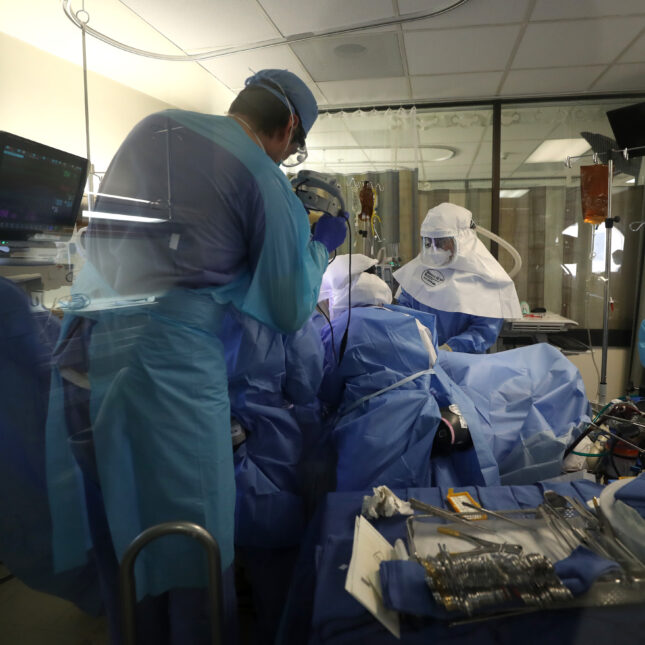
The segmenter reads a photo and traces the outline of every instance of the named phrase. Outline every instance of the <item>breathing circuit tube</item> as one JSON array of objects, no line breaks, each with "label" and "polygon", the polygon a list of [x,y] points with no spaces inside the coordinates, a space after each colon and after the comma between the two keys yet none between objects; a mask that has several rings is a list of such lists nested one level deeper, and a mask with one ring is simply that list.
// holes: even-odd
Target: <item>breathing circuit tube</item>
[{"label": "breathing circuit tube", "polygon": [[508,272],[509,278],[513,278],[520,272],[522,265],[522,260],[518,251],[508,242],[499,236],[484,228],[478,225],[477,225],[475,229],[477,233],[478,233],[498,243],[510,254],[514,261],[514,267]]}]

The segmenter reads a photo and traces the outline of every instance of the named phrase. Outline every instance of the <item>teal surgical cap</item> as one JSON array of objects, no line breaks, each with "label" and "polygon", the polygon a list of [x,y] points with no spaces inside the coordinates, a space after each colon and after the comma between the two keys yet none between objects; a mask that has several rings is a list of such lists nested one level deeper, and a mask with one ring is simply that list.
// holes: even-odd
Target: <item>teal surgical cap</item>
[{"label": "teal surgical cap", "polygon": [[317,103],[311,91],[301,79],[290,71],[278,69],[263,69],[245,80],[245,86],[260,86],[270,92],[287,105],[286,97],[278,90],[264,81],[269,81],[280,87],[299,116],[304,129],[307,134],[317,118],[318,110]]}]

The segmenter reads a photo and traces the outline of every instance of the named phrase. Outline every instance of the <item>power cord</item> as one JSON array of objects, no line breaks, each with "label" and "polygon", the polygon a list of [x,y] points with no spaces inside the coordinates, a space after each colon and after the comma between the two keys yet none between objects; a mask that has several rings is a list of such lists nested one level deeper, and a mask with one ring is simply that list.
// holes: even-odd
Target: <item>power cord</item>
[{"label": "power cord", "polygon": [[339,363],[337,354],[335,346],[334,331],[333,326],[329,317],[323,309],[317,304],[316,308],[323,316],[326,320],[329,326],[331,337],[332,352],[333,352],[335,363]]},{"label": "power cord", "polygon": [[348,339],[348,334],[351,317],[352,308],[351,305],[351,286],[352,288],[351,279],[352,273],[351,269],[352,263],[352,236],[351,225],[347,216],[345,221],[348,228],[349,238],[348,284],[348,314],[346,327],[340,344],[338,363],[339,366],[344,356]]}]

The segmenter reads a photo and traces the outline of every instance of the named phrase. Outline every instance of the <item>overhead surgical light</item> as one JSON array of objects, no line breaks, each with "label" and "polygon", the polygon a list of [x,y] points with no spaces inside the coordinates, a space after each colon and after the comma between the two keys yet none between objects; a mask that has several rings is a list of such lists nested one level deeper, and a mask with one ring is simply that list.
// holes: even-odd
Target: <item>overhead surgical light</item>
[{"label": "overhead surgical light", "polygon": [[557,139],[547,140],[541,143],[527,159],[525,163],[547,163],[562,162],[569,157],[575,157],[583,154],[590,148],[589,143],[582,138],[573,138],[569,139]]}]

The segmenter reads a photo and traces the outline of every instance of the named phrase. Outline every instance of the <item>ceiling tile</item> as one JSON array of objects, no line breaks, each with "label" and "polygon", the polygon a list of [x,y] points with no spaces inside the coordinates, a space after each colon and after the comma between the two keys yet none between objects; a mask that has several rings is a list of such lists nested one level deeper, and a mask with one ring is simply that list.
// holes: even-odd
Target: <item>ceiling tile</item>
[{"label": "ceiling tile", "polygon": [[[437,163],[432,164],[425,164],[420,168],[419,179],[424,181],[443,180],[449,179],[456,180],[463,180],[468,178],[468,173],[470,169],[470,163],[466,164],[448,166]],[[491,175],[489,170],[488,175]]]},{"label": "ceiling tile", "polygon": [[362,131],[388,131],[392,130],[394,125],[399,123],[400,119],[397,115],[398,110],[392,109],[388,109],[383,111],[369,110],[363,110],[346,113],[342,115],[342,120],[348,130],[353,132]]},{"label": "ceiling tile", "polygon": [[238,91],[244,88],[244,80],[260,69],[269,68],[288,69],[299,76],[307,83],[319,102],[325,102],[324,98],[320,93],[314,83],[310,81],[308,74],[298,59],[287,45],[268,48],[261,51],[246,52],[203,61],[202,65],[217,78],[231,89]]},{"label": "ceiling tile", "polygon": [[324,93],[329,105],[339,105],[358,104],[365,105],[384,104],[388,102],[410,102],[410,93],[407,78],[400,77],[398,78],[387,78],[375,80],[352,80],[325,82],[319,83],[320,90]]},{"label": "ceiling tile", "polygon": [[319,134],[315,131],[316,126],[315,123],[307,138],[307,148],[319,148],[323,149],[327,147],[358,147],[358,144],[355,138],[348,132],[330,132]]},{"label": "ceiling tile", "polygon": [[391,0],[369,0],[369,11],[362,2],[347,2],[347,0],[326,0],[322,2],[318,0],[258,0],[274,23],[284,36],[294,35],[307,32],[317,33],[336,28],[343,28],[348,26],[394,16]]},{"label": "ceiling tile", "polygon": [[182,0],[180,8],[175,0],[120,0],[127,6],[163,34],[187,51],[221,48],[226,46],[249,43],[280,37],[279,33],[270,22],[255,0],[237,0],[233,2],[214,2],[210,0]]},{"label": "ceiling tile", "polygon": [[404,35],[410,75],[474,72],[505,69],[508,59],[519,33],[520,26],[502,26],[496,27],[459,29],[440,31],[408,31]]},{"label": "ceiling tile", "polygon": [[645,63],[636,63],[632,64],[618,64],[611,67],[598,81],[592,88],[596,91],[615,91],[638,90],[645,90]]},{"label": "ceiling tile", "polygon": [[540,117],[534,119],[532,114],[527,115],[521,108],[503,108],[502,113],[502,146],[504,141],[525,140],[535,140],[539,141],[547,138],[557,125],[556,117],[547,111],[543,112],[543,119],[540,112]]},{"label": "ceiling tile", "polygon": [[584,18],[641,13],[645,13],[645,3],[641,0],[573,0],[538,0],[531,16],[531,20],[558,20],[570,18]]},{"label": "ceiling tile", "polygon": [[[422,28],[427,29],[462,26],[474,26],[490,24],[500,24],[518,22],[522,22],[528,6],[528,0],[514,0],[510,2],[506,0],[470,0],[469,2],[445,13],[425,20],[414,21],[404,25],[404,29],[417,29]],[[418,12],[428,8],[428,0],[398,0],[399,10],[402,16],[408,13]]]},{"label": "ceiling tile", "polygon": [[417,116],[417,125],[419,133],[419,140],[422,145],[451,145],[460,142],[480,143],[486,131],[488,131],[488,141],[492,135],[492,130],[486,127],[492,122],[492,109],[473,109],[447,110],[420,111]]},{"label": "ceiling tile", "polygon": [[417,149],[413,148],[365,148],[364,150],[367,156],[372,162],[379,163],[389,163],[393,164],[398,163],[416,163],[417,159]]},{"label": "ceiling tile", "polygon": [[[642,34],[638,40],[623,54],[619,60],[620,63],[636,62],[641,63],[645,62],[645,34]],[[645,26],[645,17],[644,17],[642,26]]]},{"label": "ceiling tile", "polygon": [[[514,167],[522,163],[534,150],[541,141],[529,140],[509,140],[502,137],[501,149],[502,161],[507,167],[512,166]],[[481,145],[475,159],[476,164],[492,164],[492,143],[486,142]]]},{"label": "ceiling tile", "polygon": [[353,164],[367,162],[368,159],[364,151],[360,148],[353,148],[337,149],[326,147],[323,151],[323,158],[325,163],[351,163]]},{"label": "ceiling tile", "polygon": [[503,74],[500,70],[500,72],[488,72],[472,74],[451,74],[432,76],[415,76],[411,77],[413,99],[439,100],[459,98],[475,98],[495,96]]},{"label": "ceiling tile", "polygon": [[324,113],[319,115],[311,131],[313,133],[320,134],[334,132],[347,132],[346,127],[343,121],[335,114],[328,113]]},{"label": "ceiling tile", "polygon": [[403,133],[394,133],[386,131],[376,131],[354,132],[353,135],[359,144],[364,147],[387,147],[398,146],[411,147],[416,144],[416,135],[414,131],[407,130]]},{"label": "ceiling tile", "polygon": [[541,23],[529,24],[513,62],[512,68],[560,67],[609,63],[614,60],[628,42],[635,37],[642,27],[641,21],[628,18],[608,18],[601,20],[565,21],[554,23]]},{"label": "ceiling tile", "polygon": [[535,69],[527,69],[519,71],[510,71],[506,78],[500,94],[504,96],[519,95],[551,95],[561,93],[585,92],[593,82],[606,67],[600,64],[600,66]]},{"label": "ceiling tile", "polygon": [[377,79],[403,76],[403,65],[401,60],[397,34],[394,30],[374,33],[364,33],[343,37],[326,38],[292,44],[293,50],[316,82],[335,81],[358,79]]}]

